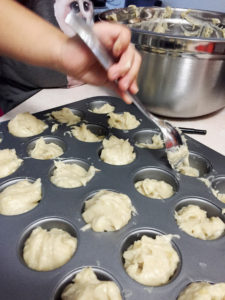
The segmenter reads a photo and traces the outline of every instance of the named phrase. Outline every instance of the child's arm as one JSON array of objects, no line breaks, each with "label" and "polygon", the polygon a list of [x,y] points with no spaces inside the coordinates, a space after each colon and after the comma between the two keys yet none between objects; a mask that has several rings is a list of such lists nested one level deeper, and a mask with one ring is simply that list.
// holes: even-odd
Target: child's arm
[{"label": "child's arm", "polygon": [[107,74],[96,60],[89,50],[82,44],[78,37],[69,38],[57,28],[47,22],[37,15],[16,2],[12,0],[0,0],[0,7],[1,14],[0,23],[0,54],[14,58],[34,65],[52,68],[63,72],[87,83],[98,85],[102,85],[107,83],[107,81],[112,81],[118,79],[120,89],[120,93],[126,102],[129,102],[124,93],[128,89],[133,93],[137,92],[136,78],[140,67],[141,59],[138,53],[130,43],[130,31],[123,26],[117,24],[99,23],[94,25],[94,29],[101,41],[114,56],[118,58],[118,63],[112,65]]}]

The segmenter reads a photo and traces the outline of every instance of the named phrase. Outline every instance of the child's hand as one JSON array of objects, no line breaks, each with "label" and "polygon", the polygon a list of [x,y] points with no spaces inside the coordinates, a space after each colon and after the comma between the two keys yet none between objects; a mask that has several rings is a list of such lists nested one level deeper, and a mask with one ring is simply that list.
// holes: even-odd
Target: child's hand
[{"label": "child's hand", "polygon": [[114,57],[117,62],[112,65],[107,72],[106,72],[96,59],[91,52],[81,41],[78,37],[68,39],[62,49],[62,58],[61,63],[63,67],[63,71],[79,80],[96,85],[104,85],[117,80],[119,88],[118,92],[125,102],[130,103],[130,101],[126,94],[127,89],[134,94],[138,91],[137,83],[136,81],[141,62],[140,54],[136,51],[134,46],[130,43],[131,33],[127,27],[117,24],[113,24],[105,22],[101,22],[94,25],[94,31],[102,43]]}]

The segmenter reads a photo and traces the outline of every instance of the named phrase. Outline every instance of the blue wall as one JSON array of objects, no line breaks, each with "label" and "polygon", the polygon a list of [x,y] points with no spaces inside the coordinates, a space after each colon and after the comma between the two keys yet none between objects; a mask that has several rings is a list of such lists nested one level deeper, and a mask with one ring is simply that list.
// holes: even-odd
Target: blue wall
[{"label": "blue wall", "polygon": [[107,0],[106,5],[108,9],[118,8],[120,7],[124,7],[125,5],[125,0]]}]

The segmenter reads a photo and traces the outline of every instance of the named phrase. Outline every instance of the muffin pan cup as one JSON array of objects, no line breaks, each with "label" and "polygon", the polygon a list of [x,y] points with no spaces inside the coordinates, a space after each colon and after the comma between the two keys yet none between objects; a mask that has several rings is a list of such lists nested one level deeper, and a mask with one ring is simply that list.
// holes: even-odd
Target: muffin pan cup
[{"label": "muffin pan cup", "polygon": [[[0,129],[3,139],[0,145],[0,149],[15,148],[18,156],[25,160],[17,171],[9,176],[0,179],[0,189],[5,186],[6,182],[25,177],[34,179],[41,178],[42,184],[42,198],[39,204],[32,210],[21,215],[11,216],[0,215],[0,253],[1,257],[0,282],[1,298],[5,300],[20,299],[26,300],[59,299],[63,287],[68,284],[77,272],[86,266],[91,266],[99,278],[114,280],[120,289],[124,300],[148,299],[161,300],[166,299],[175,300],[187,284],[196,281],[208,281],[214,283],[225,281],[225,236],[215,240],[205,241],[191,237],[179,229],[174,218],[174,213],[178,206],[189,202],[198,204],[205,201],[215,207],[214,211],[224,220],[222,213],[225,204],[218,200],[207,186],[199,179],[179,174],[170,167],[167,160],[165,149],[155,150],[136,148],[134,136],[140,131],[149,130],[160,133],[158,128],[141,114],[134,105],[126,105],[122,100],[112,97],[93,97],[65,106],[83,112],[83,122],[99,125],[107,129],[108,136],[113,134],[120,138],[128,139],[134,147],[136,158],[133,162],[127,165],[117,166],[104,163],[99,156],[102,146],[102,142],[87,143],[79,141],[67,132],[71,129],[64,124],[60,124],[57,130],[52,133],[51,128],[57,121],[49,120],[45,114],[61,109],[61,107],[35,114],[37,118],[45,121],[50,126],[42,134],[28,138],[19,138],[9,134],[7,126],[8,122],[0,123]],[[122,255],[132,239],[139,239],[144,234],[151,236],[152,232],[160,234],[173,234],[172,244],[181,259],[177,270],[169,283],[162,286],[154,287],[145,286],[132,279],[126,272],[124,268]],[[29,269],[23,261],[22,254],[24,240],[32,229],[42,224],[47,228],[55,227],[67,229],[77,237],[77,250],[70,260],[60,268],[51,271],[41,272]],[[128,195],[137,211],[125,227],[118,231],[97,233],[90,229],[85,231],[81,229],[86,224],[82,218],[82,213],[84,202],[88,197],[101,189],[114,190]],[[54,160],[37,160],[29,157],[27,150],[31,142],[41,136],[50,136],[64,142],[64,154],[56,159],[63,160],[80,160],[101,170],[83,187],[66,189],[57,187],[49,180]],[[207,178],[225,177],[225,157],[211,149],[186,136],[189,149],[195,166],[199,167],[201,176]],[[158,170],[157,175],[165,174],[175,182],[175,192],[173,196],[163,200],[147,198],[138,192],[134,186],[135,180],[141,176],[150,176],[151,172],[141,170]],[[108,115],[91,113],[90,108],[98,104],[99,100],[115,106],[115,113],[128,111],[142,122],[136,129],[128,130],[120,130],[108,127]]]}]

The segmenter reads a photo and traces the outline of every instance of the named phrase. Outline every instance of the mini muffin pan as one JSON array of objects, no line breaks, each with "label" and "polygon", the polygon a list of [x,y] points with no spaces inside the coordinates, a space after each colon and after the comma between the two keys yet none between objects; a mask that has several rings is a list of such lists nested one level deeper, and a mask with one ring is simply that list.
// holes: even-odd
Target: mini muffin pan
[{"label": "mini muffin pan", "polygon": [[[8,122],[1,123],[0,129],[3,139],[0,145],[0,149],[15,148],[18,156],[25,160],[16,172],[0,180],[0,190],[19,180],[26,178],[33,181],[40,177],[42,182],[42,198],[39,204],[32,210],[24,214],[13,216],[0,215],[0,283],[1,299],[8,300],[20,299],[25,300],[59,300],[63,289],[84,266],[91,266],[99,279],[112,280],[120,287],[123,300],[151,299],[158,300],[168,299],[175,300],[179,294],[189,283],[197,281],[207,281],[213,283],[225,281],[225,235],[216,240],[206,241],[194,238],[179,229],[174,218],[174,212],[185,205],[196,204],[205,209],[209,216],[218,216],[225,221],[222,211],[225,205],[214,196],[209,188],[199,179],[179,174],[170,167],[167,160],[165,149],[154,150],[137,148],[134,143],[149,141],[152,135],[159,132],[158,128],[141,114],[134,105],[126,105],[122,100],[112,97],[94,97],[68,105],[74,112],[82,115],[82,122],[90,124],[89,128],[95,131],[101,129],[107,136],[114,135],[120,138],[128,139],[134,147],[136,158],[133,162],[127,165],[117,166],[104,163],[100,158],[102,142],[87,143],[79,141],[67,132],[71,129],[64,124],[60,125],[56,131],[52,133],[50,128],[57,122],[49,119],[46,114],[56,110],[60,110],[62,107],[35,114],[40,119],[44,120],[50,127],[40,135],[29,138],[18,138],[10,134],[7,127]],[[145,234],[154,238],[157,234],[173,234],[172,244],[180,258],[180,262],[175,273],[166,285],[155,287],[150,287],[140,284],[129,277],[124,268],[122,254],[134,241],[141,238]],[[38,226],[48,229],[55,227],[63,229],[67,231],[78,239],[77,250],[73,256],[65,265],[52,271],[42,272],[32,270],[27,267],[22,256],[24,243],[31,231]],[[81,215],[84,208],[84,201],[101,189],[107,189],[127,194],[138,212],[130,220],[128,224],[119,231],[98,233],[91,230],[81,230],[85,223]],[[69,161],[75,161],[86,168],[93,164],[100,171],[83,187],[68,189],[56,187],[50,180],[54,165],[54,160],[37,160],[29,157],[29,151],[33,146],[36,139],[42,135],[47,142],[55,142],[63,147],[64,153],[58,159]],[[199,169],[201,177],[210,178],[214,187],[225,193],[225,157],[194,140],[186,137],[190,152],[190,164]],[[108,127],[107,115],[94,113],[89,110],[105,103],[115,106],[116,113],[127,111],[135,115],[141,123],[136,129],[125,131]],[[164,180],[172,185],[175,192],[173,196],[163,200],[147,198],[138,192],[134,186],[135,181],[151,178],[159,180]]]}]

